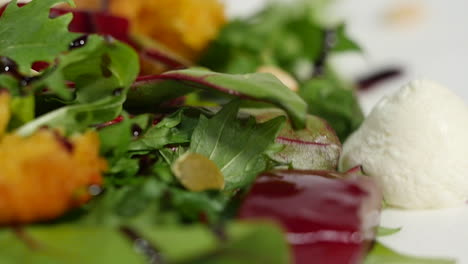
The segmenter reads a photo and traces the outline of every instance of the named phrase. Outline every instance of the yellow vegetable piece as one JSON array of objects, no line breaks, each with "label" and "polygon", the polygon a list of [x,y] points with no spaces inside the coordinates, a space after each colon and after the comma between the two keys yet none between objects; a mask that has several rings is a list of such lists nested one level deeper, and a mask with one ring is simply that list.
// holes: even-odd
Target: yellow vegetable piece
[{"label": "yellow vegetable piece", "polygon": [[9,93],[5,91],[0,91],[0,137],[2,136],[8,124],[10,117],[10,98],[11,100]]},{"label": "yellow vegetable piece", "polygon": [[215,163],[203,155],[189,152],[179,157],[174,163],[172,167],[172,171],[184,187],[191,191],[222,190],[224,187],[224,178],[220,170]]}]

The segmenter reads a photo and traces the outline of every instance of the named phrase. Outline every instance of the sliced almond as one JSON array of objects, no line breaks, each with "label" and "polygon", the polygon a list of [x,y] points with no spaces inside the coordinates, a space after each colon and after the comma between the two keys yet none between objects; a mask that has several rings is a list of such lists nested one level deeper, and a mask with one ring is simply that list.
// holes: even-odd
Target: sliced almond
[{"label": "sliced almond", "polygon": [[264,73],[268,73],[272,74],[277,78],[286,86],[293,91],[298,91],[299,87],[298,83],[297,82],[290,74],[283,70],[277,67],[273,66],[262,66],[257,69],[257,72]]},{"label": "sliced almond", "polygon": [[222,190],[224,187],[224,178],[218,166],[212,161],[206,157],[200,154],[188,152],[179,157],[174,163],[172,167],[173,173],[183,186],[189,190],[194,191],[217,190]]}]

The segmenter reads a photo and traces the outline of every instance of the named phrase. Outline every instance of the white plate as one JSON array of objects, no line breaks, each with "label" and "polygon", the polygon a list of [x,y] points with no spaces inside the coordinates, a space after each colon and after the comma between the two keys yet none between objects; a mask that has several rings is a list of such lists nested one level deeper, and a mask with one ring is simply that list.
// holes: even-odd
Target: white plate
[{"label": "white plate", "polygon": [[[393,92],[411,79],[426,78],[439,82],[448,87],[468,101],[468,65],[468,32],[465,28],[468,24],[468,1],[464,0],[441,1],[437,0],[347,0],[337,1],[334,15],[343,17],[347,23],[350,34],[361,44],[365,51],[363,55],[346,55],[334,59],[341,72],[349,78],[355,78],[360,75],[388,65],[402,65],[406,71],[404,76],[381,85],[370,91],[360,94],[360,99],[366,114],[383,95]],[[418,211],[385,210],[382,215],[382,225],[388,227],[402,227],[401,231],[395,235],[379,239],[384,243],[401,252],[422,256],[434,256],[456,258],[460,264],[468,264],[468,204],[466,207],[446,210]],[[259,9],[267,1],[235,0],[226,0],[229,15],[245,15]],[[402,6],[414,5],[413,16],[408,17],[408,23],[403,26],[395,22],[391,23],[383,18],[389,11]]]}]

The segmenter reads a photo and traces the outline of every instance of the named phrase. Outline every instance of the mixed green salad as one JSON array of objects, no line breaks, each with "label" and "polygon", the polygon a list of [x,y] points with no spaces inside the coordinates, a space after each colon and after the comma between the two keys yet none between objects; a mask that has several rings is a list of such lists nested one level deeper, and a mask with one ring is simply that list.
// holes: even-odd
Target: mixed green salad
[{"label": "mixed green salad", "polygon": [[[344,25],[324,26],[317,20],[315,4],[302,3],[291,7],[272,5],[253,17],[229,22],[198,62],[199,67],[170,70],[157,75],[139,76],[139,48],[108,35],[75,33],[67,30],[74,14],[68,12],[51,18],[50,8],[61,1],[73,5],[72,0],[35,0],[21,7],[14,1],[7,6],[0,18],[0,130],[0,215],[0,263],[171,263],[175,264],[216,263],[293,263],[293,257],[283,229],[276,222],[265,220],[238,220],[238,210],[258,175],[274,169],[294,169],[336,172],[342,142],[361,124],[363,116],[353,91],[353,84],[341,80],[328,62],[328,55],[346,51],[359,52],[359,47],[346,34]],[[403,256],[376,242],[364,263],[454,263],[446,260],[431,260]],[[253,73],[263,65],[279,67],[299,81],[299,90],[295,93],[270,73]],[[55,164],[52,158],[55,145],[47,153],[49,133],[58,141],[60,155],[76,154],[71,163]],[[316,143],[322,148],[290,146],[289,141]],[[100,164],[98,168],[81,172],[81,165]],[[62,200],[71,201],[59,209],[50,208]],[[58,192],[55,188],[67,189],[71,182],[77,182],[69,192]],[[90,133],[99,140],[80,143]],[[395,230],[381,228],[380,235],[392,234]],[[28,163],[28,157],[36,157],[42,162]]]}]

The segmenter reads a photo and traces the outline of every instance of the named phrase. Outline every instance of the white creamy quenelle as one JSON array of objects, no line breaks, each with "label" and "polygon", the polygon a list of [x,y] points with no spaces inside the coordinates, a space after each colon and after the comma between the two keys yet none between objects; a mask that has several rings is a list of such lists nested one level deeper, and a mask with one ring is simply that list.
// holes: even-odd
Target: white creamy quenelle
[{"label": "white creamy quenelle", "polygon": [[345,142],[340,164],[340,169],[347,169],[357,165],[362,164],[365,173],[375,179],[383,190],[385,201],[390,205],[410,209],[422,209],[452,207],[461,206],[468,200],[468,107],[463,100],[446,88],[433,82],[422,80],[412,82],[393,95],[385,98],[377,104],[359,129]]}]

